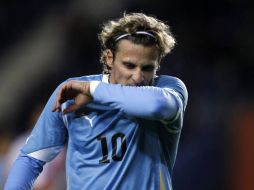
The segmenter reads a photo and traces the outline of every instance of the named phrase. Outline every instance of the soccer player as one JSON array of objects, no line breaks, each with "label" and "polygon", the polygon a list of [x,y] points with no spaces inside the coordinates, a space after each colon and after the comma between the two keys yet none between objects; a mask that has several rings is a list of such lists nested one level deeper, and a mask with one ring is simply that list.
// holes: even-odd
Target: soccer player
[{"label": "soccer player", "polygon": [[30,136],[27,140],[9,175],[5,190],[12,189],[31,189],[34,181],[42,170],[45,163],[53,159],[67,143],[66,173],[68,190],[95,190],[135,189],[154,190],[163,189],[172,190],[171,176],[176,156],[188,95],[184,83],[178,78],[164,75],[156,76],[162,58],[171,51],[175,44],[175,40],[170,31],[169,26],[156,18],[142,13],[129,13],[116,20],[109,21],[103,25],[99,38],[102,48],[101,61],[103,65],[103,74],[71,78],[59,85],[53,93],[40,116]]}]

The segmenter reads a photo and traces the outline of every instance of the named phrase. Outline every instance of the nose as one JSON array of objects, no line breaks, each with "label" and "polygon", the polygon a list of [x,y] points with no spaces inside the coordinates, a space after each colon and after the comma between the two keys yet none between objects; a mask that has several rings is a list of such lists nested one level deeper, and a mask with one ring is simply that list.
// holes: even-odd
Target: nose
[{"label": "nose", "polygon": [[135,83],[135,85],[139,85],[137,86],[142,85],[143,85],[144,81],[144,75],[141,69],[137,69],[137,71],[136,69],[132,76],[132,78]]}]

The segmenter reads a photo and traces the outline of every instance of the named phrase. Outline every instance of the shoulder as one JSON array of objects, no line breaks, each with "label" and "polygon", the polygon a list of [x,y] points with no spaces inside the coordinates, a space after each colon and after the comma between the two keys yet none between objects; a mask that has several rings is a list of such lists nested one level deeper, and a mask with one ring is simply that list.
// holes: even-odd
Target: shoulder
[{"label": "shoulder", "polygon": [[102,74],[98,74],[96,75],[88,75],[77,77],[73,77],[66,80],[67,81],[71,80],[86,81],[101,81],[103,76]]}]

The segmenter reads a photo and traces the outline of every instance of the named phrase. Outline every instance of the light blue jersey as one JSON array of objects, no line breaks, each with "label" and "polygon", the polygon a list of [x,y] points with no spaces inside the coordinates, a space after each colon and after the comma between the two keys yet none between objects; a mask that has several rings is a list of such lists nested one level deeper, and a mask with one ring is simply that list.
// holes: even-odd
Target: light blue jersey
[{"label": "light blue jersey", "polygon": [[[73,78],[70,80],[87,81],[93,81],[92,102],[75,112],[64,115],[60,112],[51,112],[52,108],[56,100],[56,93],[60,87],[53,93],[43,111],[36,125],[21,152],[23,152],[14,165],[12,171],[6,184],[5,189],[12,189],[13,181],[15,180],[15,187],[23,186],[29,189],[45,163],[53,159],[67,143],[66,173],[67,175],[67,187],[71,190],[97,190],[133,189],[156,190],[160,189],[171,190],[171,174],[176,156],[179,139],[183,122],[183,118],[188,96],[185,86],[180,80],[174,77],[166,76],[161,76],[155,77],[154,86],[135,87],[116,84],[108,84],[107,75],[94,75],[77,78]],[[30,173],[22,170],[26,167],[39,172]],[[73,102],[68,101],[62,105],[62,109]],[[16,179],[22,177],[22,181]]]}]

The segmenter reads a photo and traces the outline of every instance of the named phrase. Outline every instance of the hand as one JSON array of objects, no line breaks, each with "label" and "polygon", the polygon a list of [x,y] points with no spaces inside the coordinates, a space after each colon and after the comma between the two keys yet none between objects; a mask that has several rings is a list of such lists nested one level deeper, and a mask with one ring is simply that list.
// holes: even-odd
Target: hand
[{"label": "hand", "polygon": [[88,82],[80,81],[76,81],[72,80],[74,81],[69,81],[62,85],[57,95],[57,99],[55,104],[52,109],[53,112],[60,112],[61,110],[61,104],[67,101],[72,99],[74,100],[74,104],[70,105],[63,110],[63,112],[64,114],[69,113],[75,111],[81,107],[82,106],[90,102],[92,99],[90,92],[90,83]]}]

